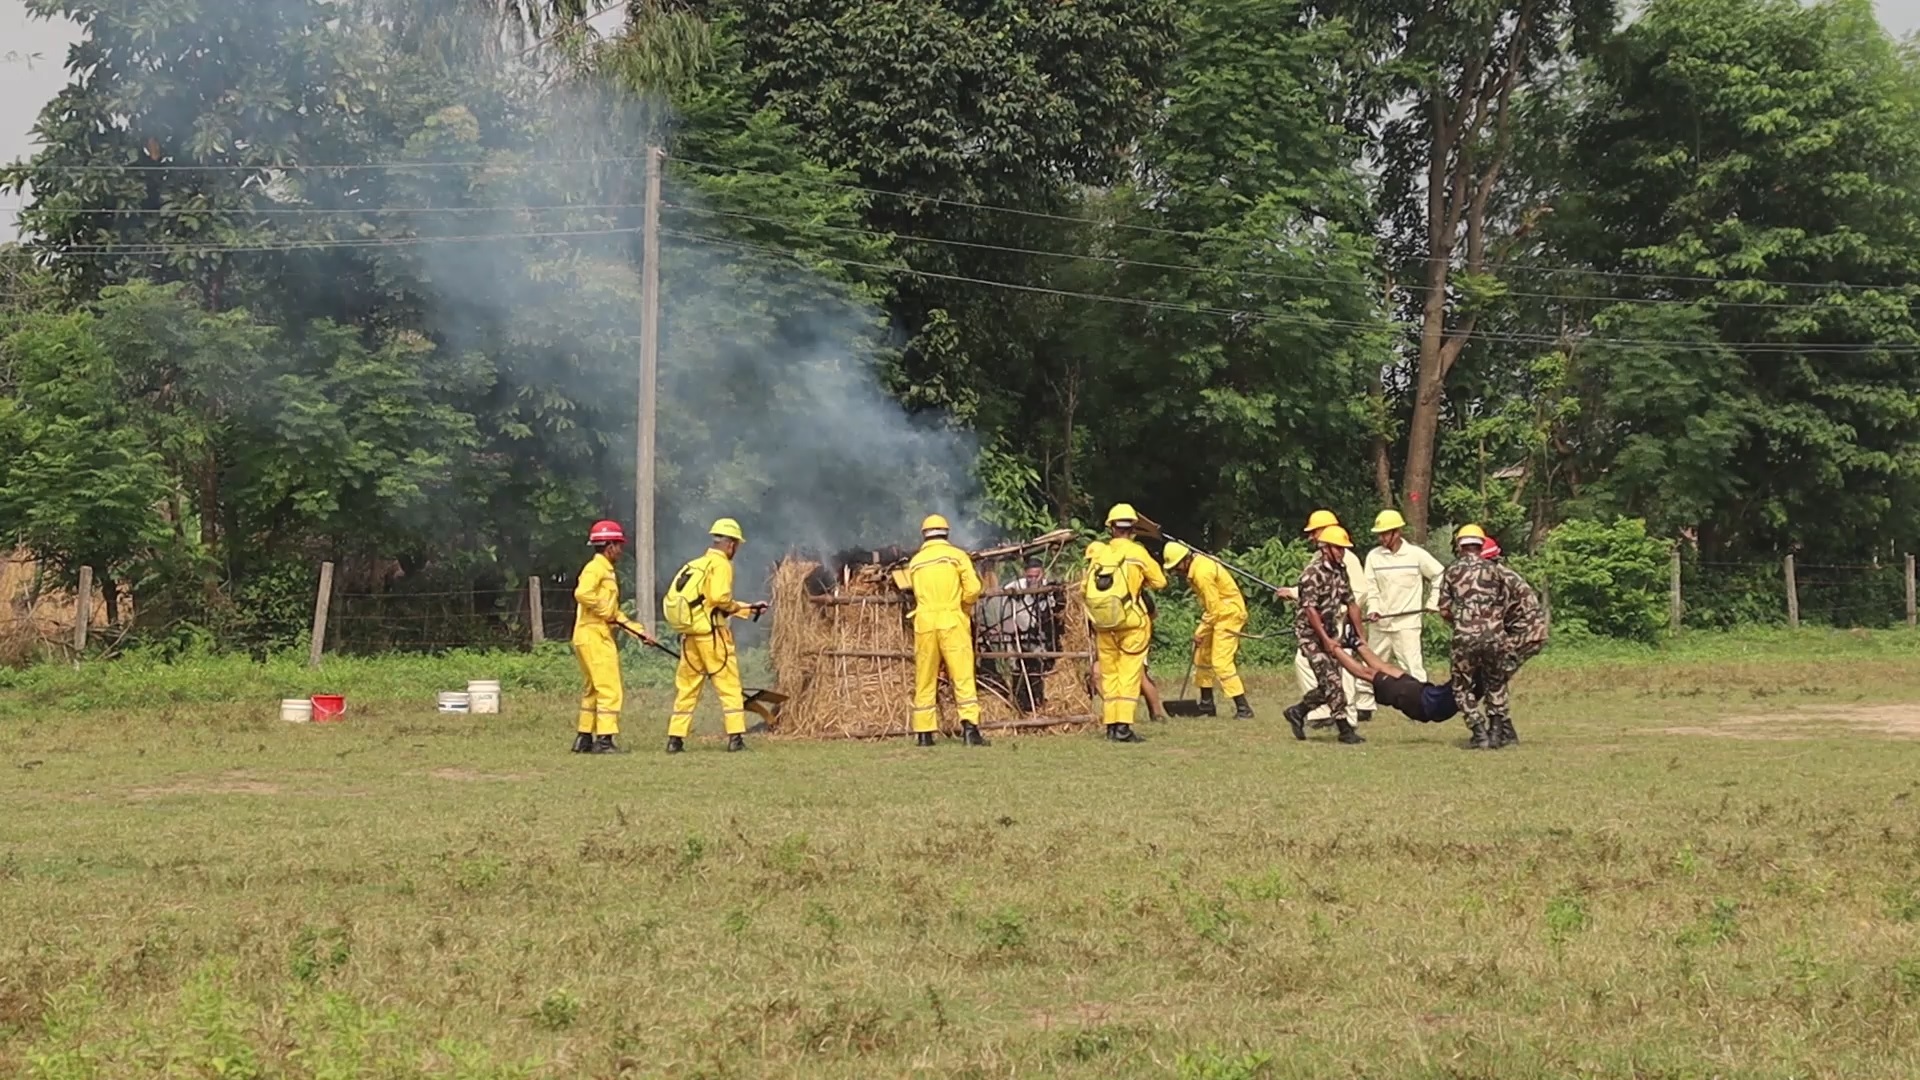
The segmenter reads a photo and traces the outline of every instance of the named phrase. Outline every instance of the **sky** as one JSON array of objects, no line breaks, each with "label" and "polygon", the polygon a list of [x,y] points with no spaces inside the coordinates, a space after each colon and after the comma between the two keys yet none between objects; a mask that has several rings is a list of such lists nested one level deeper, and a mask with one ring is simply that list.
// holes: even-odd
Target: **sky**
[{"label": "sky", "polygon": [[[67,47],[78,35],[72,23],[29,18],[22,0],[0,0],[0,161],[10,161],[32,153],[34,145],[31,129],[39,110],[66,82],[63,67]],[[1920,30],[1920,0],[1877,0],[1876,6],[1883,24],[1895,34],[1905,35]],[[16,194],[0,192],[0,239],[10,239],[15,235],[14,214],[22,199]]]}]

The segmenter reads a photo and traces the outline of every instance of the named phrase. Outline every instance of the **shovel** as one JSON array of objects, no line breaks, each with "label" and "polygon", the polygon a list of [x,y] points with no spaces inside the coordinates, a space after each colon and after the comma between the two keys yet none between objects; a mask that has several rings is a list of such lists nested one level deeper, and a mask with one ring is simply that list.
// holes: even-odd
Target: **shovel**
[{"label": "shovel", "polygon": [[1198,717],[1206,715],[1199,701],[1183,697],[1194,670],[1192,661],[1183,678],[1178,697],[1174,699],[1164,699],[1162,703],[1166,715],[1170,717]]},{"label": "shovel", "polygon": [[[766,732],[775,723],[778,707],[788,700],[788,695],[771,689],[746,689],[743,699],[743,708],[759,717],[759,721],[748,728],[748,732]],[[682,657],[678,651],[662,643],[639,638],[645,644],[677,660]],[[638,634],[628,630],[638,639]]]}]

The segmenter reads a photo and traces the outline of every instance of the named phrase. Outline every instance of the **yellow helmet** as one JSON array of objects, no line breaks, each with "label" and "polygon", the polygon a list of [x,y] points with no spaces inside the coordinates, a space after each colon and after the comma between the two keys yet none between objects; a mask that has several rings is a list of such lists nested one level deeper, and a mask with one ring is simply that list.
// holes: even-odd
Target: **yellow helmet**
[{"label": "yellow helmet", "polygon": [[710,528],[709,532],[712,537],[731,539],[737,542],[744,542],[744,535],[737,521],[731,517],[717,519]]},{"label": "yellow helmet", "polygon": [[1400,512],[1390,508],[1381,511],[1376,517],[1371,530],[1376,534],[1405,528],[1407,523]]},{"label": "yellow helmet", "polygon": [[1163,566],[1169,570],[1175,569],[1180,563],[1191,555],[1192,551],[1187,545],[1174,541],[1169,541],[1164,548],[1162,558]]},{"label": "yellow helmet", "polygon": [[1353,543],[1347,531],[1337,524],[1324,527],[1316,537],[1317,542],[1350,549]]},{"label": "yellow helmet", "polygon": [[1112,526],[1119,523],[1123,523],[1128,526],[1132,525],[1139,516],[1131,505],[1131,503],[1115,503],[1106,515],[1105,524]]},{"label": "yellow helmet", "polygon": [[1469,523],[1460,527],[1455,536],[1455,543],[1480,545],[1484,543],[1486,536],[1484,529],[1478,524]]},{"label": "yellow helmet", "polygon": [[924,519],[921,525],[921,531],[925,536],[936,532],[944,536],[950,529],[950,524],[944,516],[937,514],[931,514]]},{"label": "yellow helmet", "polygon": [[1338,517],[1330,510],[1320,509],[1312,512],[1303,531],[1307,533],[1312,533],[1330,526],[1335,526],[1339,524]]}]

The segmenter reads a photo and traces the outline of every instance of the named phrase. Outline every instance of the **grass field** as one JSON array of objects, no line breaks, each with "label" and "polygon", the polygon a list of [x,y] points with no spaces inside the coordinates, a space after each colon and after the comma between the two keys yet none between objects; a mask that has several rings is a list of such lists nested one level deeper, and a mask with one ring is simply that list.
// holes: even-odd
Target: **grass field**
[{"label": "grass field", "polygon": [[627,757],[568,756],[571,702],[536,670],[511,669],[506,716],[452,719],[433,714],[433,665],[336,664],[354,713],[345,725],[295,727],[273,719],[275,669],[83,669],[17,677],[0,700],[0,1077],[946,1076],[1863,1078],[1920,1076],[1920,656],[1920,636],[1815,634],[1692,639],[1664,653],[1582,651],[1544,658],[1524,674],[1515,705],[1523,746],[1495,754],[1464,753],[1462,727],[1375,719],[1363,748],[1293,742],[1278,714],[1292,687],[1273,675],[1252,680],[1261,719],[1143,725],[1147,746],[1112,746],[1089,736],[1011,736],[986,749],[760,741],[742,756],[705,737],[678,759],[658,754],[665,700],[656,689],[632,695]]}]

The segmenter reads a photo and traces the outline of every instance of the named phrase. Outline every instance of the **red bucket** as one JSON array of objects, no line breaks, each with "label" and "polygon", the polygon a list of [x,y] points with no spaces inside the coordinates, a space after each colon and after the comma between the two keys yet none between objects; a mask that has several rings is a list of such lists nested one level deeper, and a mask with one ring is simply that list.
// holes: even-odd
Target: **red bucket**
[{"label": "red bucket", "polygon": [[311,696],[313,722],[336,722],[342,719],[344,712],[344,697],[340,695],[321,694]]}]

